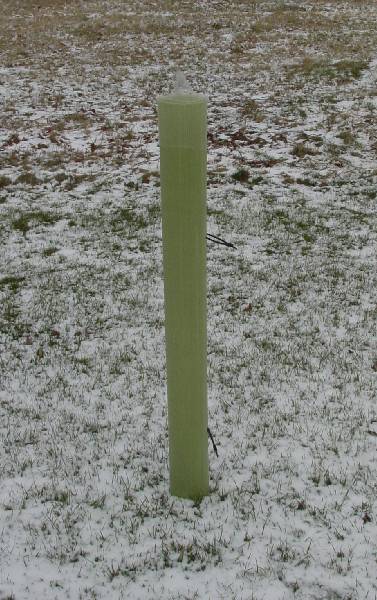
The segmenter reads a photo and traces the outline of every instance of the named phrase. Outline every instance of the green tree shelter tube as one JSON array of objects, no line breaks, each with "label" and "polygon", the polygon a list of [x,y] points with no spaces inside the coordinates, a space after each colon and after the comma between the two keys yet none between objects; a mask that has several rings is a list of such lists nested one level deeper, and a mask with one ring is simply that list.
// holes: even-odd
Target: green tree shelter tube
[{"label": "green tree shelter tube", "polygon": [[186,88],[185,81],[179,78],[174,94],[158,97],[163,251],[168,412],[170,488],[171,495],[187,498],[197,499],[207,495],[209,490],[207,424],[207,363],[206,282],[206,168],[207,146],[207,99],[202,95],[193,93]]}]

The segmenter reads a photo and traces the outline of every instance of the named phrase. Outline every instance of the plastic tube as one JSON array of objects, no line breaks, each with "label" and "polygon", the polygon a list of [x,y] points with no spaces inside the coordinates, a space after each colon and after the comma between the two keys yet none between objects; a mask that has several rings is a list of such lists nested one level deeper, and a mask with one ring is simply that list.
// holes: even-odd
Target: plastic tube
[{"label": "plastic tube", "polygon": [[173,94],[158,97],[160,153],[165,321],[168,411],[170,488],[171,494],[180,497],[198,499],[209,493],[207,422],[208,417],[207,404],[206,250],[206,168],[207,146],[207,97],[191,91],[183,75],[179,72]]}]

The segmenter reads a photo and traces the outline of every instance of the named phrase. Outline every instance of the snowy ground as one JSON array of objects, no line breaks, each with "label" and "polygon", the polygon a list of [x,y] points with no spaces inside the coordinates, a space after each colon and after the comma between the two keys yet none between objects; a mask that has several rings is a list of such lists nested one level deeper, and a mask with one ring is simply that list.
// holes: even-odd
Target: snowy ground
[{"label": "snowy ground", "polygon": [[[377,325],[377,3],[371,0],[139,1],[0,0],[0,301],[0,600],[48,599],[373,600],[377,598]],[[164,347],[164,327],[156,95],[170,90],[176,66],[185,71],[194,89],[209,95],[208,174],[208,231],[234,243],[236,250],[208,243],[208,331],[209,421],[220,455],[210,452],[211,494],[200,503],[169,497]]]}]

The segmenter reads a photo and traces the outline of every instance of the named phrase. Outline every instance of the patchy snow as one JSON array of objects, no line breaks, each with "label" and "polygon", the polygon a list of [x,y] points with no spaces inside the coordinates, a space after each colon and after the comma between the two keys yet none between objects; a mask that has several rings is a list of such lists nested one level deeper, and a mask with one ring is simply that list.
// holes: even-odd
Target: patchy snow
[{"label": "patchy snow", "polygon": [[[2,108],[0,119],[0,599],[119,599],[356,600],[377,598],[376,451],[377,340],[376,336],[377,208],[376,86],[377,8],[375,2],[234,2],[152,4],[90,1],[82,5],[45,3],[31,9],[20,3],[10,12],[2,1],[0,89]],[[177,66],[185,71],[194,89],[208,94],[208,231],[235,244],[234,250],[208,242],[208,421],[220,453],[217,458],[209,445],[211,494],[197,503],[169,495],[163,287],[156,96],[170,91]]]}]

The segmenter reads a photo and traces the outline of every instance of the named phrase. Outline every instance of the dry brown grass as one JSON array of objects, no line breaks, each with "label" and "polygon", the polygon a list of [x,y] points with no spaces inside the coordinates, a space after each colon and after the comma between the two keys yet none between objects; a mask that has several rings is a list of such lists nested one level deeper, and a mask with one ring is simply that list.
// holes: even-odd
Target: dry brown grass
[{"label": "dry brown grass", "polygon": [[[222,2],[215,2],[201,11],[192,11],[192,3],[161,1],[157,3],[155,11],[146,9],[145,3],[134,0],[126,3],[116,1],[105,3],[94,0],[83,3],[60,0],[29,1],[12,3],[2,0],[2,15],[7,15],[0,25],[0,42],[6,65],[24,65],[45,60],[44,68],[53,70],[57,64],[74,64],[71,47],[85,47],[89,50],[91,59],[99,60],[101,64],[134,66],[152,63],[171,56],[182,60],[187,51],[197,56],[204,50],[204,59],[213,38],[221,39],[221,33],[228,30],[236,32],[230,58],[234,64],[261,42],[283,38],[287,56],[292,50],[292,44],[297,45],[297,35],[303,33],[307,36],[306,40],[300,39],[300,43],[311,48],[320,42],[322,54],[330,51],[338,56],[345,52],[352,36],[349,19],[356,10],[360,15],[359,24],[366,23],[371,1],[351,2],[336,11],[339,4],[334,0],[328,4],[335,9],[324,12],[322,8],[323,2],[306,1],[295,4],[261,0],[254,2],[229,3],[229,10],[224,13]],[[365,51],[368,42],[364,36],[355,35],[353,42]],[[177,18],[161,15],[162,10],[177,12]],[[189,36],[196,36],[201,43],[192,45]],[[178,32],[180,37],[179,44],[175,44]]]},{"label": "dry brown grass", "polygon": [[263,112],[259,103],[252,99],[247,99],[244,103],[242,107],[241,112],[242,116],[251,119],[255,122],[260,122],[264,120],[264,116]]},{"label": "dry brown grass", "polygon": [[[259,91],[268,95],[279,106],[279,97],[274,98],[276,81],[282,82],[291,92],[291,112],[302,120],[306,113],[299,100],[300,90],[316,89],[318,82],[336,86],[357,80],[375,51],[377,35],[374,1],[368,0],[341,2],[337,0],[304,0],[296,3],[272,0],[228,2],[224,11],[224,1],[216,0],[193,7],[191,0],[156,0],[153,11],[143,0],[89,0],[82,2],[74,0],[0,0],[0,50],[4,67],[13,71],[22,91],[24,112],[20,113],[17,103],[7,97],[0,119],[0,126],[7,131],[6,140],[14,140],[33,128],[33,135],[42,138],[34,150],[25,149],[16,141],[6,144],[3,164],[8,168],[18,167],[20,173],[33,172],[32,165],[37,163],[45,169],[54,171],[67,164],[80,165],[103,161],[121,164],[129,157],[141,156],[142,150],[134,148],[142,144],[131,130],[141,120],[151,121],[153,137],[156,117],[153,109],[156,95],[166,88],[166,76],[176,67],[196,72],[198,88],[206,89],[208,77],[205,65],[210,64],[211,72],[224,74],[222,93],[228,93],[228,79],[241,78],[251,90],[253,80],[259,79]],[[240,119],[257,123],[269,120],[266,106],[247,97],[236,97],[231,102],[239,109]],[[94,114],[87,110],[97,89],[101,98],[109,89],[108,103]],[[72,150],[65,138],[75,131],[83,141],[84,148]],[[108,125],[106,112],[116,108],[121,111],[123,123],[116,121]],[[123,81],[137,79],[134,95],[124,94]],[[275,124],[284,125],[286,115],[275,114]],[[36,110],[41,115],[37,121],[29,121]],[[39,92],[34,97],[31,90],[35,83]]]},{"label": "dry brown grass", "polygon": [[331,57],[320,59],[309,57],[305,57],[302,61],[288,68],[289,77],[293,77],[298,74],[310,78],[317,80],[322,79],[333,79],[340,83],[346,83],[358,78],[362,73],[362,71],[368,67],[368,60],[359,60],[347,59],[336,61],[332,60]]}]

